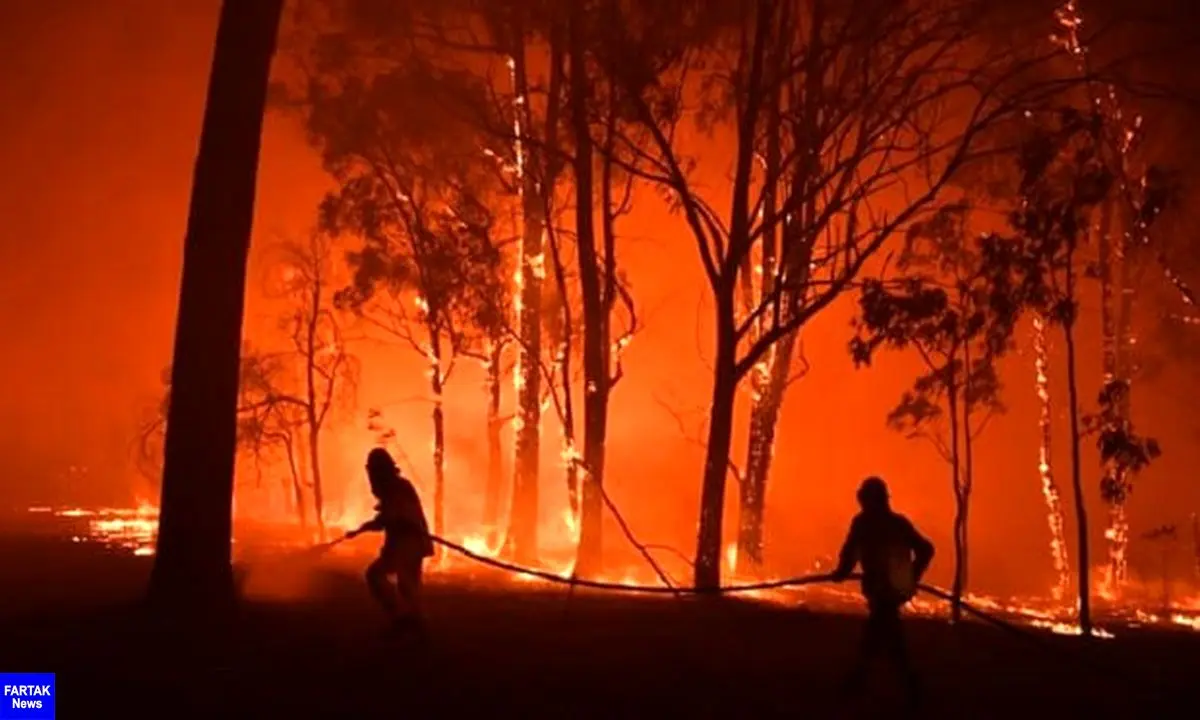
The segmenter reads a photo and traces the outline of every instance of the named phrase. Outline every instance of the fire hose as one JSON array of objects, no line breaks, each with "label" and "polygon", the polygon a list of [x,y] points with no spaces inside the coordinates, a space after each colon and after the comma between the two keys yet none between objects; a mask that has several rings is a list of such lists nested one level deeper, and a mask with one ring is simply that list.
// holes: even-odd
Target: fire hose
[{"label": "fire hose", "polygon": [[[535,577],[554,584],[598,590],[655,595],[694,596],[723,596],[756,591],[805,586],[837,581],[831,573],[820,573],[746,584],[721,585],[714,588],[629,584],[587,579],[572,575],[566,576],[543,570],[526,567],[480,554],[452,541],[431,534],[430,539],[435,543],[478,563],[511,573]],[[1132,679],[1128,674],[1089,655],[1071,652],[1061,644],[1049,642],[1047,637],[983,610],[959,598],[958,605],[968,614],[986,623],[1047,648],[1062,652],[1100,672],[1111,675],[1123,682],[1130,683]],[[917,582],[915,590],[952,604],[956,600],[950,592],[932,585]],[[333,540],[314,547],[305,552],[322,553],[354,537],[354,534],[347,534]],[[861,579],[861,573],[854,573],[844,578],[848,580]]]},{"label": "fire hose", "polygon": [[[655,595],[694,596],[727,595],[818,584],[837,581],[831,573],[819,573],[745,584],[721,585],[711,589],[689,586],[645,585],[592,580],[572,575],[566,576],[543,570],[519,565],[480,554],[442,537],[429,535],[433,542],[478,563],[511,573],[534,577],[556,584],[599,590]],[[959,606],[967,613],[985,622],[1022,636],[1033,637],[1025,629],[959,599]],[[955,600],[950,592],[932,585],[917,583],[916,590],[952,604]],[[316,546],[305,552],[319,554],[356,536],[349,534]],[[855,572],[845,579],[861,579],[861,574]]]}]

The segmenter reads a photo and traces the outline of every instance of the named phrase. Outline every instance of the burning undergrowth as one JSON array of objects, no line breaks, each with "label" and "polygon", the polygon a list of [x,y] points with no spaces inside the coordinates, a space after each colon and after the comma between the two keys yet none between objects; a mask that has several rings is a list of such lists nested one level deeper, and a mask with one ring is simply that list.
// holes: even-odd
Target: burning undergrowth
[{"label": "burning undergrowth", "polygon": [[[359,574],[377,547],[370,539],[316,544],[298,542],[293,529],[260,524],[249,526],[243,523],[238,529],[241,540],[234,545],[235,565],[243,595],[265,601],[294,601],[321,596],[328,585]],[[469,536],[456,541],[476,558],[443,549],[427,568],[430,582],[497,587],[520,585],[524,591],[569,592],[575,560],[568,551],[545,553],[538,569],[544,576],[507,571],[485,563],[499,554],[482,536]],[[72,542],[95,543],[137,556],[153,556],[157,525],[157,509],[145,502],[133,508],[29,508],[32,512],[68,522]],[[1121,599],[1101,596],[1099,608],[1103,624],[1119,633],[1121,628],[1156,627],[1200,631],[1200,594],[1165,596],[1158,589],[1133,583],[1124,590]],[[1021,598],[967,594],[963,600],[981,612],[1036,628],[1067,635],[1081,633],[1073,610],[1051,597]],[[862,604],[853,584],[835,585],[824,583],[809,586],[760,589],[732,593],[741,600],[833,612],[857,612]],[[595,579],[605,583],[658,589],[658,597],[669,599],[675,596],[664,592],[663,576],[674,586],[685,589],[691,569],[683,559],[666,556],[657,560],[658,569],[632,559]],[[927,618],[947,617],[949,611],[944,601],[922,594],[911,603],[910,612]],[[758,584],[763,578],[740,577],[736,570],[736,548],[730,545],[725,555],[727,586]],[[334,524],[327,531],[336,539],[347,529]],[[1100,630],[1100,637],[1112,637],[1113,632]],[[822,572],[818,563],[810,572]],[[586,588],[575,588],[576,592],[592,592]]]}]

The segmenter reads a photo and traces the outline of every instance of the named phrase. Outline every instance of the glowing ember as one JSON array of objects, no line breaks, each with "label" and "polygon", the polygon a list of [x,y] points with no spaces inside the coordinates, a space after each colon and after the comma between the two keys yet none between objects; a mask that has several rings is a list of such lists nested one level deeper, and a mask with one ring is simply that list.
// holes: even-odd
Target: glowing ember
[{"label": "glowing ember", "polygon": [[[1082,628],[1078,624],[1063,622],[1055,622],[1035,619],[1030,621],[1030,625],[1036,628],[1045,629],[1057,634],[1070,635],[1082,635]],[[1093,627],[1092,632],[1095,637],[1104,638],[1108,639],[1114,637],[1111,633],[1101,628]]]},{"label": "glowing ember", "polygon": [[1200,617],[1193,617],[1180,614],[1173,614],[1170,619],[1173,623],[1195,630],[1200,631]]}]

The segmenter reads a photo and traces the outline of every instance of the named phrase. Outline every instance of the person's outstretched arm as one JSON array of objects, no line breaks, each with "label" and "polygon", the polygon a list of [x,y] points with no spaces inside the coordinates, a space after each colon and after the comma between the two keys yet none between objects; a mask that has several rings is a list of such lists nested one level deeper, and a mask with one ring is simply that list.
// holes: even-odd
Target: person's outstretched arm
[{"label": "person's outstretched arm", "polygon": [[831,574],[834,580],[844,580],[851,574],[859,558],[859,524],[856,517],[852,524],[839,554],[838,564]]},{"label": "person's outstretched arm", "polygon": [[914,554],[914,577],[916,582],[920,582],[931,563],[935,552],[933,543],[919,533],[911,523],[909,523],[910,535],[909,542]]},{"label": "person's outstretched arm", "polygon": [[358,528],[347,533],[346,537],[351,538],[356,536],[365,532],[378,532],[384,530],[384,521],[381,513],[374,518],[364,523]]}]

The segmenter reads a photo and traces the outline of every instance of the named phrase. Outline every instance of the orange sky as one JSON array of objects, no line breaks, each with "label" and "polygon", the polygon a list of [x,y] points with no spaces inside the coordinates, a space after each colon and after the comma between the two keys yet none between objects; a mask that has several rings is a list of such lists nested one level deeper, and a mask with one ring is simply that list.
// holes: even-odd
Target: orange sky
[{"label": "orange sky", "polygon": [[[0,498],[18,502],[125,502],[140,486],[129,463],[129,445],[141,411],[157,397],[160,371],[168,364],[187,202],[218,5],[217,0],[124,0],[41,3],[29,1],[0,9],[0,55],[9,71],[0,89],[0,150],[0,233],[0,323],[9,338],[0,366],[7,385],[0,411],[7,476]],[[864,474],[879,473],[891,481],[897,504],[944,549],[933,580],[948,578],[950,507],[948,472],[931,448],[886,430],[883,417],[912,377],[913,359],[890,355],[871,370],[854,371],[846,352],[851,307],[845,301],[811,323],[803,338],[812,373],[792,390],[785,409],[769,499],[768,555],[795,570],[834,552],[853,509],[853,489]],[[614,393],[609,452],[611,493],[643,541],[669,543],[691,554],[702,456],[659,403],[671,402],[700,438],[711,342],[699,261],[681,222],[647,196],[623,229],[627,238],[621,250],[646,328],[627,351],[627,377]],[[974,579],[997,587],[1039,590],[1049,583],[1048,537],[1036,470],[1037,439],[1031,357],[1020,353],[1005,364],[1007,415],[996,420],[979,443],[972,535]],[[1197,423],[1189,412],[1196,389],[1186,369],[1178,368],[1136,397],[1139,424],[1163,442],[1166,455],[1143,479],[1131,507],[1136,530],[1165,522],[1183,522],[1200,504],[1195,478]],[[290,122],[274,116],[267,121],[255,229],[258,248],[273,235],[303,233],[325,185],[317,160]],[[449,405],[451,523],[466,523],[477,511],[485,461],[481,396],[473,369],[452,382]],[[420,368],[411,353],[365,349],[361,407],[400,400],[424,391]],[[410,402],[390,409],[419,478],[428,476],[426,407]],[[1089,406],[1100,378],[1094,297],[1085,306],[1082,395]],[[548,432],[543,476],[548,523],[562,511],[556,437]],[[360,444],[335,448],[333,473],[358,472]],[[1068,471],[1064,406],[1059,400],[1057,471],[1065,484]],[[1090,444],[1083,448],[1088,492],[1096,495],[1095,453]],[[725,171],[721,154],[709,151],[703,173],[716,182]],[[249,328],[270,326],[262,305],[251,300]],[[90,477],[69,479],[64,470],[71,464],[87,464]],[[1103,525],[1095,497],[1094,525]],[[1061,366],[1052,379],[1061,391]]]}]

